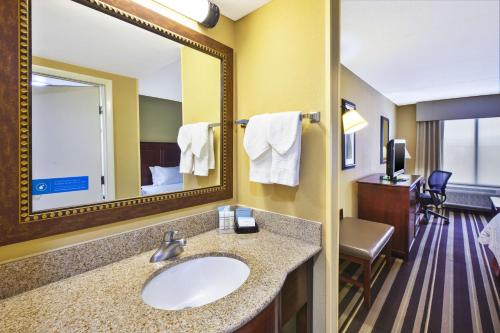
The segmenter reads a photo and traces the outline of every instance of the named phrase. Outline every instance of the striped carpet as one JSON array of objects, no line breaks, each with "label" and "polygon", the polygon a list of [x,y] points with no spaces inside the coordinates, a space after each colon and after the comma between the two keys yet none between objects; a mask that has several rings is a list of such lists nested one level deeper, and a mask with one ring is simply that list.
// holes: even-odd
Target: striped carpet
[{"label": "striped carpet", "polygon": [[[500,283],[493,275],[489,264],[492,258],[491,252],[476,241],[477,237],[488,221],[487,217],[477,213],[453,210],[446,210],[445,214],[450,217],[450,225],[444,225],[440,219],[432,219],[428,225],[421,227],[413,245],[408,261],[396,260],[389,272],[381,258],[373,264],[372,305],[369,312],[364,305],[361,291],[348,284],[341,283],[340,290],[339,326],[341,332],[500,332],[500,303],[499,299]],[[362,271],[356,264],[341,262],[340,270],[362,279]]]}]

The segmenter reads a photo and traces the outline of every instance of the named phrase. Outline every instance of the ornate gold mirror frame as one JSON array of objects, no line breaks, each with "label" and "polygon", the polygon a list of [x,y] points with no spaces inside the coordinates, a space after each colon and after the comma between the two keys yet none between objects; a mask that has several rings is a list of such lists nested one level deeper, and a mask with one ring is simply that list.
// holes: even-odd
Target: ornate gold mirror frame
[{"label": "ornate gold mirror frame", "polygon": [[119,221],[232,198],[232,173],[233,149],[232,145],[233,107],[233,49],[159,14],[145,8],[129,0],[64,0],[74,1],[215,57],[221,60],[221,102],[221,150],[220,185],[206,188],[145,197],[140,197],[109,202],[34,213],[31,208],[31,122],[31,89],[30,85],[31,69],[31,39],[30,0],[7,0],[0,2],[0,15],[2,22],[0,29],[0,52],[2,59],[0,89],[0,136],[2,144],[0,151],[0,159],[3,171],[0,180],[0,245],[96,226]]}]

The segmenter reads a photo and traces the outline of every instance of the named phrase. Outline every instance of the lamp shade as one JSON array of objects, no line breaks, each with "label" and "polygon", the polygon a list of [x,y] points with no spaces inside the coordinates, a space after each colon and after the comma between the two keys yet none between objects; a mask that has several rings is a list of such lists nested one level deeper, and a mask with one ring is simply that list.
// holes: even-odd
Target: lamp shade
[{"label": "lamp shade", "polygon": [[368,125],[368,122],[361,116],[357,110],[352,109],[346,112],[342,115],[343,126],[344,128],[344,134],[350,134],[356,132],[360,130]]},{"label": "lamp shade", "polygon": [[405,159],[411,159],[411,156],[409,152],[405,146]]}]

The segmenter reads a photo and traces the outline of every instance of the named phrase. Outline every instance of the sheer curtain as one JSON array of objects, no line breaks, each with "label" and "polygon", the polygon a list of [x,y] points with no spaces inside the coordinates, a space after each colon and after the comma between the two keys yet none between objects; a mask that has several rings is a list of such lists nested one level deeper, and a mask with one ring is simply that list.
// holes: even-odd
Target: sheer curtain
[{"label": "sheer curtain", "polygon": [[443,151],[442,147],[444,128],[444,123],[441,121],[435,120],[437,121],[423,121],[417,122],[417,134],[416,157],[416,166],[415,168],[416,174],[424,176],[427,179],[432,171],[435,170],[440,169],[442,165],[442,161]]}]

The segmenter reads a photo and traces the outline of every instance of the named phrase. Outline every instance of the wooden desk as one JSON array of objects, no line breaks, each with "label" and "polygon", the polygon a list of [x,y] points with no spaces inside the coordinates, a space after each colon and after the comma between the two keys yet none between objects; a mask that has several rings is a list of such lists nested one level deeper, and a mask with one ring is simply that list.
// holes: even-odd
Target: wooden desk
[{"label": "wooden desk", "polygon": [[412,244],[419,227],[419,216],[420,206],[417,199],[419,190],[425,179],[421,176],[416,175],[408,176],[409,180],[396,183],[379,179],[382,174],[374,174],[357,180],[358,188],[358,217],[362,219],[393,225],[395,230],[392,240],[392,251],[393,255],[407,259]]}]

